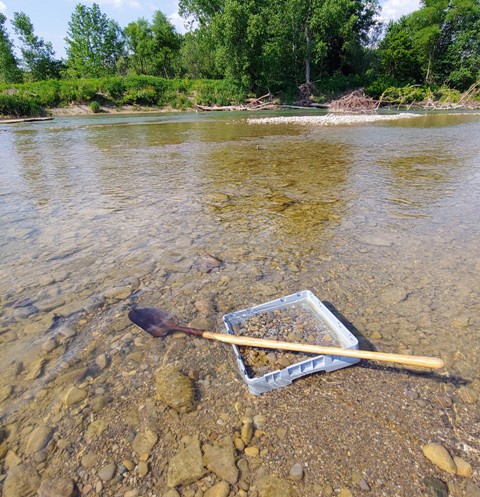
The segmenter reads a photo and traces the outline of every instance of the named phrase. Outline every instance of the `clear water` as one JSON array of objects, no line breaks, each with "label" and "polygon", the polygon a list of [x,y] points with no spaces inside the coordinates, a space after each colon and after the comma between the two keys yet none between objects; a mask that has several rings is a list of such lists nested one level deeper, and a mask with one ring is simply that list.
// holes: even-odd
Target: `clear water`
[{"label": "clear water", "polygon": [[[99,354],[107,337],[99,328],[113,334],[127,331],[126,309],[131,301],[159,305],[186,323],[199,316],[195,303],[205,298],[215,311],[213,327],[222,332],[221,315],[308,288],[335,310],[364,346],[386,351],[440,356],[446,360],[448,374],[460,374],[466,379],[479,380],[480,270],[480,115],[423,115],[407,121],[332,127],[272,125],[248,125],[245,114],[214,115],[180,114],[62,118],[49,122],[0,126],[0,251],[0,363],[3,389],[16,384],[2,405],[7,409],[75,357]],[[45,358],[39,347],[65,323],[78,333]],[[131,285],[133,298],[104,298],[111,288]],[[204,267],[206,254],[223,261],[219,268]],[[40,360],[38,375],[29,370]]]}]

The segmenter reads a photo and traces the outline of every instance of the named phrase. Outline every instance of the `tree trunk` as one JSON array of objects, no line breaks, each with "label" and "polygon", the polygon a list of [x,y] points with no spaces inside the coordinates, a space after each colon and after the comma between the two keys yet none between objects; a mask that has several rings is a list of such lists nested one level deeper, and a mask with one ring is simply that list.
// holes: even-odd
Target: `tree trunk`
[{"label": "tree trunk", "polygon": [[309,29],[307,25],[305,28],[306,48],[305,69],[305,82],[306,84],[310,84],[311,80],[311,63],[310,56],[311,38],[311,34]]}]

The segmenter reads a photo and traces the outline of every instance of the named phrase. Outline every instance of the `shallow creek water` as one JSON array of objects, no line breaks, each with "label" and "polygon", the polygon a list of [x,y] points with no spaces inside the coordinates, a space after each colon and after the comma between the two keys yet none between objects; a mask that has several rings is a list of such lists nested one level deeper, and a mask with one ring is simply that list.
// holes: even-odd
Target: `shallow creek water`
[{"label": "shallow creek water", "polygon": [[[127,355],[151,339],[138,333],[135,346],[124,337],[136,333],[125,316],[131,304],[158,306],[177,316],[181,322],[224,331],[221,315],[309,288],[334,311],[360,340],[360,346],[384,351],[439,356],[447,362],[441,376],[460,378],[480,394],[480,139],[480,115],[423,115],[403,121],[335,126],[248,124],[244,114],[200,115],[198,114],[59,118],[47,123],[0,126],[0,305],[0,410],[4,427],[26,417],[44,419],[57,389],[66,387],[56,379],[81,365],[90,366],[101,353]],[[227,350],[222,370],[228,378],[236,378],[235,365]],[[196,369],[186,356],[174,356],[185,371]],[[147,343],[148,347],[169,348],[174,339]],[[239,391],[245,391],[243,383],[234,383]],[[95,371],[95,379],[108,373]]]}]

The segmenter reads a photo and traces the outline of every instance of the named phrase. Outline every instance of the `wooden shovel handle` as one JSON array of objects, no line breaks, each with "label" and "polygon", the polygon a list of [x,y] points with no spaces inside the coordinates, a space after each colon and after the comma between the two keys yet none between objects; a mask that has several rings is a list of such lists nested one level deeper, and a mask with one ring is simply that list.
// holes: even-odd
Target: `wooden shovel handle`
[{"label": "wooden shovel handle", "polygon": [[246,337],[227,334],[222,334],[204,331],[202,337],[236,345],[285,350],[334,356],[347,357],[395,363],[428,368],[437,369],[444,367],[444,361],[440,358],[420,356],[416,356],[351,349],[347,349],[307,344],[286,342]]}]

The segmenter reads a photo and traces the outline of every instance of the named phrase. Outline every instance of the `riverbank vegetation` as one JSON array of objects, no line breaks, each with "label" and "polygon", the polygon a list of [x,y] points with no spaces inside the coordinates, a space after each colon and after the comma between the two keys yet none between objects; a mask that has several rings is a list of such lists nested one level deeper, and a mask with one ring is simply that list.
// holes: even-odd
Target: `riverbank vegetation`
[{"label": "riverbank vegetation", "polygon": [[245,102],[248,98],[268,94],[277,101],[304,105],[328,101],[350,90],[365,88],[365,93],[379,102],[401,105],[427,104],[432,102],[460,104],[477,100],[480,75],[480,0],[423,0],[420,9],[384,26],[379,20],[380,7],[377,0],[285,0],[219,0],[215,2],[200,0],[179,0],[180,13],[191,21],[192,30],[183,35],[178,34],[162,12],[156,11],[151,20],[139,19],[122,28],[102,13],[99,5],[76,4],[66,30],[66,59],[57,59],[51,43],[38,37],[27,13],[16,12],[10,20],[16,42],[9,32],[6,16],[0,13],[0,115],[32,115],[48,108],[83,103],[96,113],[102,108],[136,105],[187,109],[197,105],[223,106]]}]

